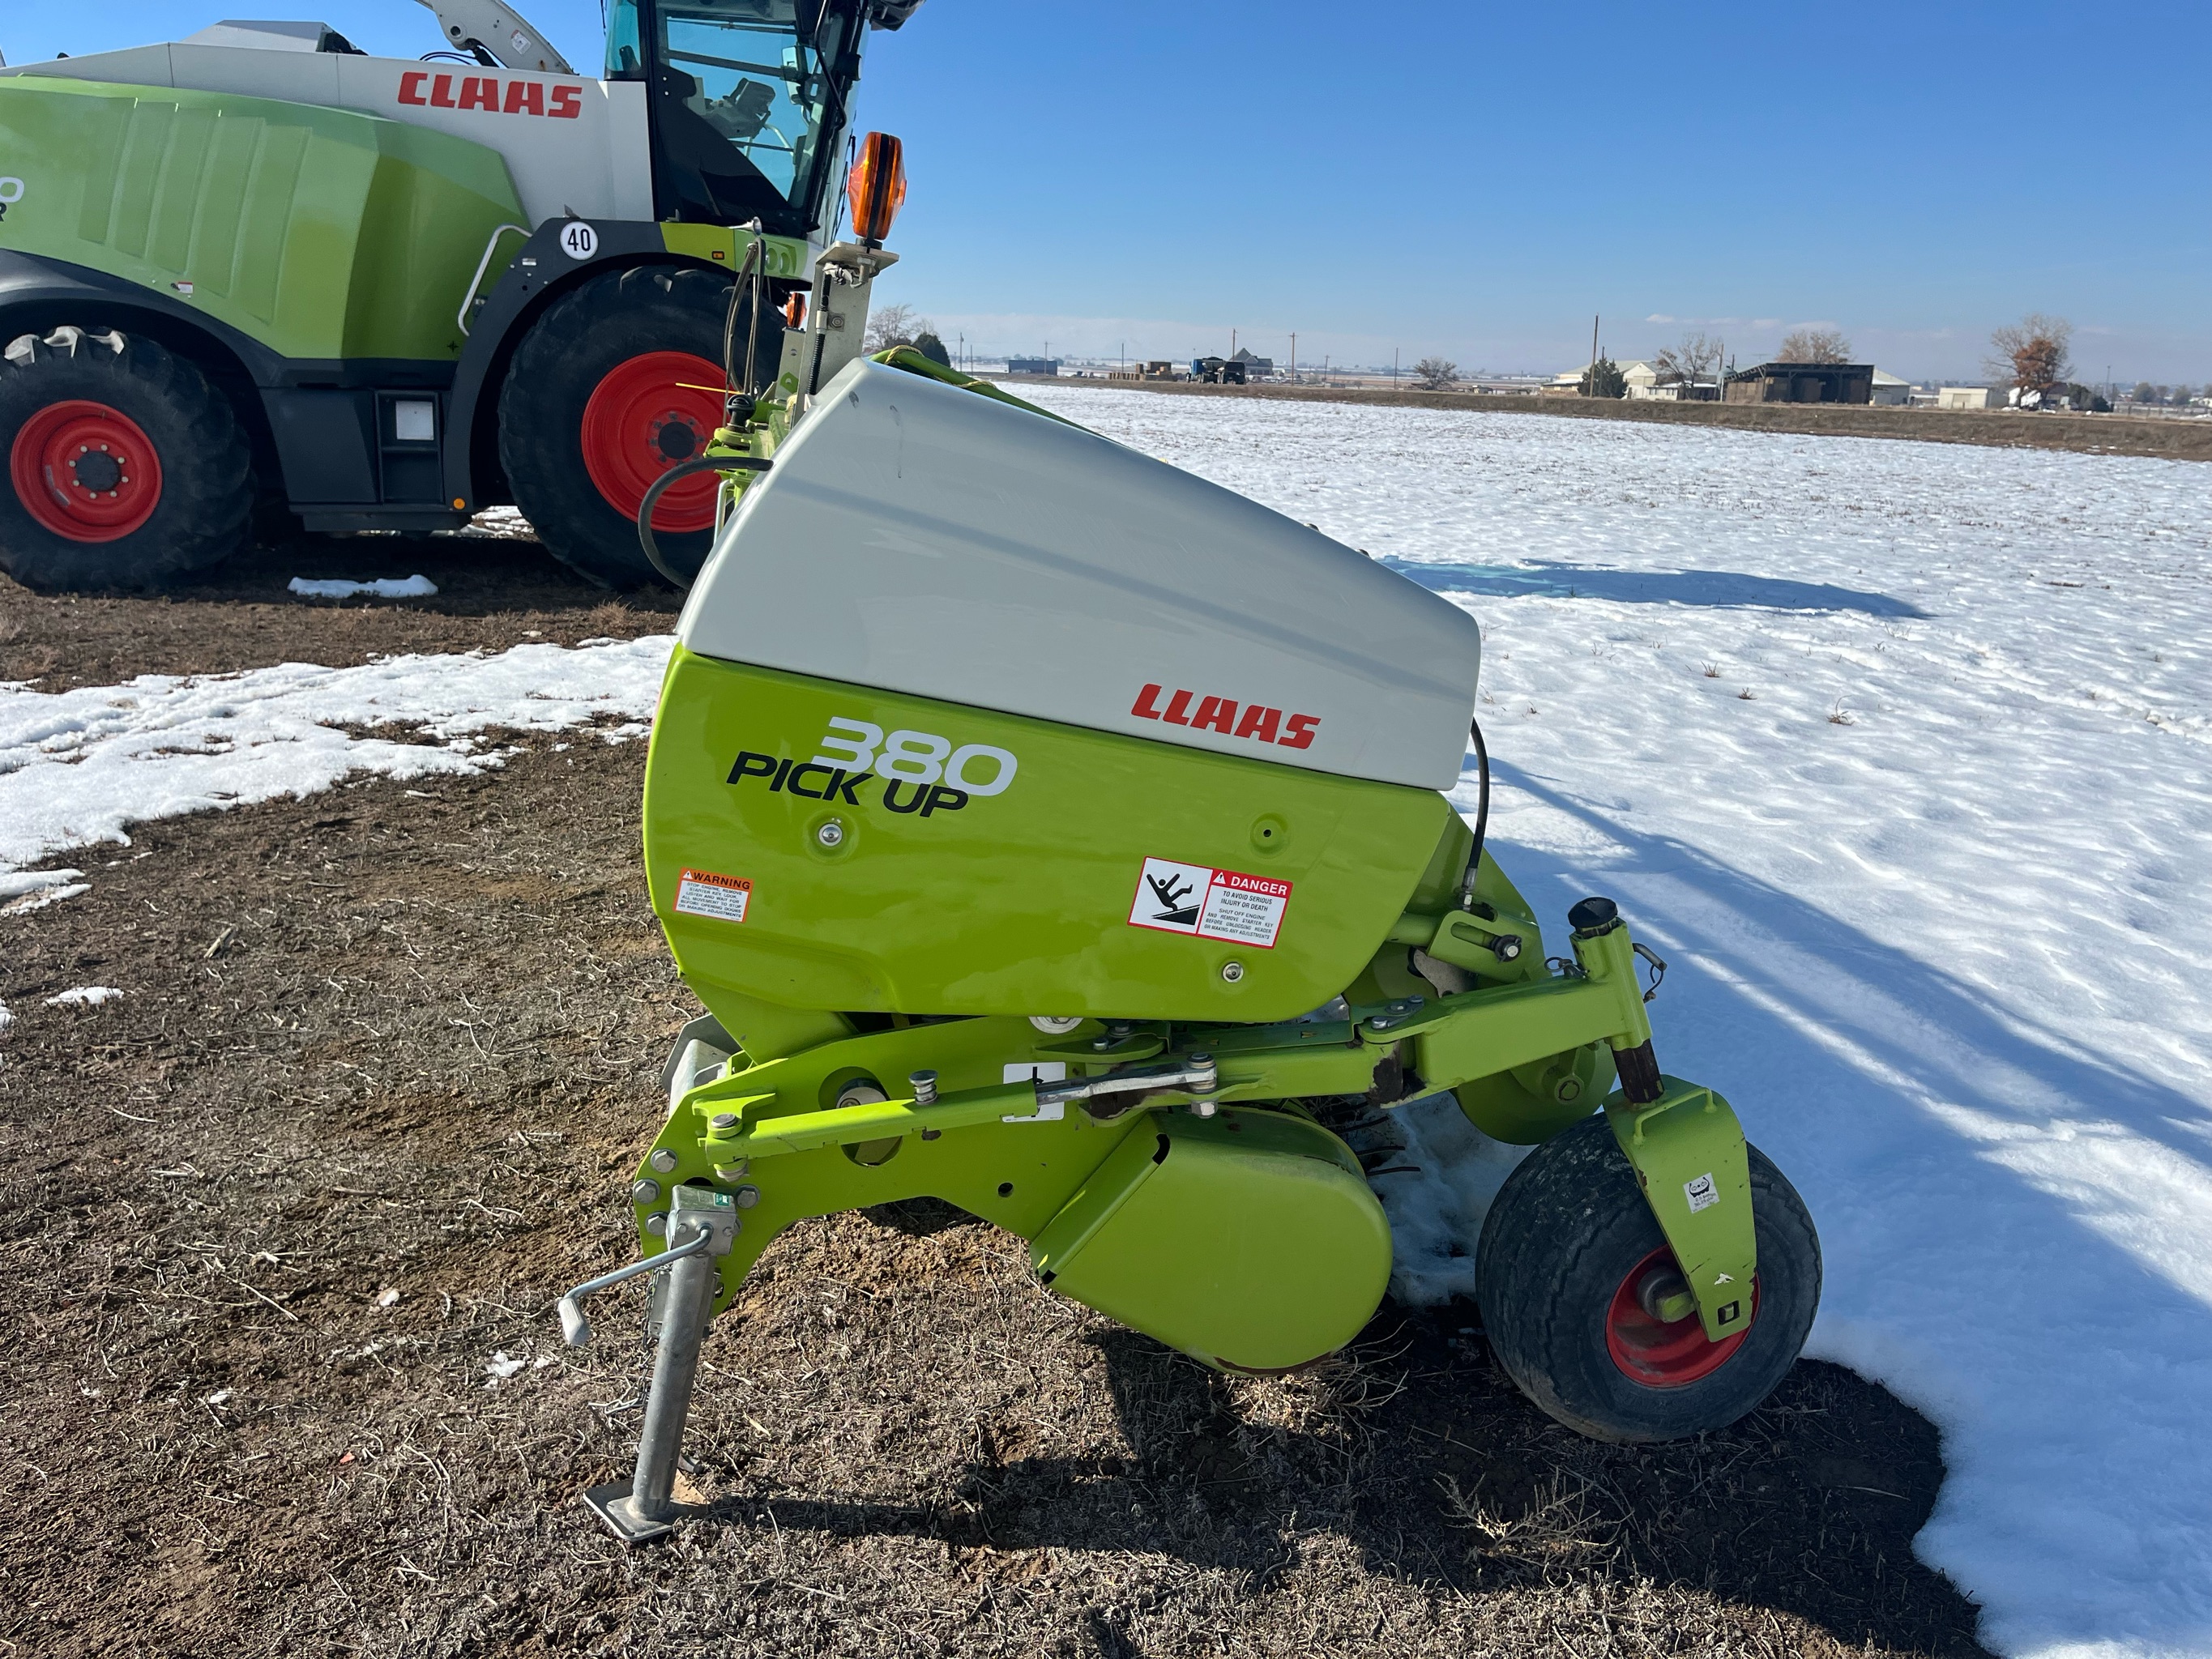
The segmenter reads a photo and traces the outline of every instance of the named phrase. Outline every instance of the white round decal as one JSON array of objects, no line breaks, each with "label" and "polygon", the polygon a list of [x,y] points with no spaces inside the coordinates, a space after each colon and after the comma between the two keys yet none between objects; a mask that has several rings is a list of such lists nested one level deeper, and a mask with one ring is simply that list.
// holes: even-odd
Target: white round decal
[{"label": "white round decal", "polygon": [[580,261],[592,258],[596,252],[599,240],[596,232],[591,225],[582,221],[572,221],[564,227],[560,240],[562,248],[570,258]]}]

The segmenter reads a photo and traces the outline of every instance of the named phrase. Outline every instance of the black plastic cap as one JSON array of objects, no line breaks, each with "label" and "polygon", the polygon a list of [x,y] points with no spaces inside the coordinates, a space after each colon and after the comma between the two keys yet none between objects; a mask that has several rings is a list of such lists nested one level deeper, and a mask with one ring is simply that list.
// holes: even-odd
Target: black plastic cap
[{"label": "black plastic cap", "polygon": [[1568,916],[1571,926],[1577,933],[1594,934],[1609,931],[1619,921],[1618,907],[1611,899],[1601,896],[1591,896],[1580,901],[1569,910]]}]

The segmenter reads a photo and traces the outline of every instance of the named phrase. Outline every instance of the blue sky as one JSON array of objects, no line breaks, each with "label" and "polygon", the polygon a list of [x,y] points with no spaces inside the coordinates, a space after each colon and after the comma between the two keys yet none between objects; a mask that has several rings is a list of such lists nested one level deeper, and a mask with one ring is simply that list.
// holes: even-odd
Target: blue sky
[{"label": "blue sky", "polygon": [[[1904,375],[1964,377],[1978,365],[1990,327],[2035,309],[2072,319],[2079,378],[2212,380],[2212,173],[2204,164],[2212,10],[2207,4],[1443,4],[1039,0],[930,0],[903,32],[875,37],[860,101],[861,122],[905,139],[912,189],[892,244],[905,259],[878,287],[987,349],[1184,356],[1241,342],[1277,356],[1368,363],[1442,353],[1471,369],[1559,368],[1583,361],[1593,313],[1613,356],[1644,356],[1695,326],[1724,336],[1740,361],[1755,361],[1799,323],[1840,326],[1861,355]],[[249,0],[71,8],[0,6],[0,48],[12,63],[183,35]],[[412,0],[278,0],[270,9],[320,16],[370,50],[410,57],[437,45],[433,19]],[[599,0],[532,0],[525,10],[579,64],[599,57]]]}]

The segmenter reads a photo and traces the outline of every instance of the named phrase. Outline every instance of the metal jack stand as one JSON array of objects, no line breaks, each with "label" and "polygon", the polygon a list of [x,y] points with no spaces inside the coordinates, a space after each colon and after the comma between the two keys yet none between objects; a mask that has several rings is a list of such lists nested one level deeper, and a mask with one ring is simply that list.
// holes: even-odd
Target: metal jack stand
[{"label": "metal jack stand", "polygon": [[580,1285],[561,1299],[558,1309],[567,1343],[581,1347],[592,1334],[580,1306],[585,1297],[629,1279],[666,1270],[659,1332],[634,1477],[589,1488],[580,1497],[620,1540],[635,1544],[670,1534],[680,1511],[672,1498],[678,1460],[703,1337],[720,1274],[714,1259],[729,1255],[741,1223],[730,1194],[680,1185],[673,1189],[665,1233],[671,1247],[658,1255]]}]

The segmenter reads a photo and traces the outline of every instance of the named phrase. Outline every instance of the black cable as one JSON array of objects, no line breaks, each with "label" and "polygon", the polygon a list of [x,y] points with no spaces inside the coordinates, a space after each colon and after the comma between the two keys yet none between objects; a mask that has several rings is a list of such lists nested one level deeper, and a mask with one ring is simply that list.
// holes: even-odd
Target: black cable
[{"label": "black cable", "polygon": [[1486,835],[1492,791],[1490,763],[1479,720],[1470,718],[1470,737],[1478,760],[1479,784],[1478,804],[1473,845],[1462,884],[1461,908],[1471,909]]},{"label": "black cable", "polygon": [[750,457],[732,456],[729,457],[696,457],[664,471],[646,491],[638,513],[637,522],[641,546],[652,567],[679,592],[688,592],[692,582],[680,576],[662,559],[649,522],[662,495],[676,482],[704,471],[766,472],[773,466],[770,460]]}]

